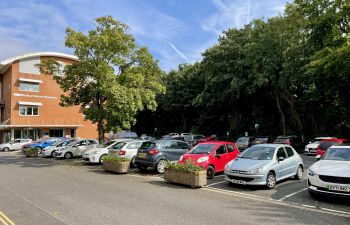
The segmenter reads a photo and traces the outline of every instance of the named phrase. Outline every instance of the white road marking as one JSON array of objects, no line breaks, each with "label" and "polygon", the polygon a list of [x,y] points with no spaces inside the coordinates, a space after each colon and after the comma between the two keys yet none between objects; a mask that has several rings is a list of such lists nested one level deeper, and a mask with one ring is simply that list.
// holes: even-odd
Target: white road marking
[{"label": "white road marking", "polygon": [[206,187],[214,186],[215,185],[223,183],[227,183],[227,181],[220,181],[222,182],[218,182],[207,185]]},{"label": "white road marking", "polygon": [[308,189],[306,188],[304,188],[300,190],[292,193],[283,197],[282,198],[277,200],[277,201],[281,201],[285,200],[285,199],[293,196],[306,190]]}]

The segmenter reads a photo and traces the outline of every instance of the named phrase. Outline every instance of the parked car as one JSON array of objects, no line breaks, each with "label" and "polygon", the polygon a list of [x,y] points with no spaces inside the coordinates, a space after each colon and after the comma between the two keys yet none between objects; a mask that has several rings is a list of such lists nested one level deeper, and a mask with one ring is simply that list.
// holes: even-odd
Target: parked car
[{"label": "parked car", "polygon": [[255,137],[249,136],[245,136],[243,137],[239,137],[236,142],[236,145],[239,150],[240,151],[242,152],[243,151],[249,147],[252,146],[253,142],[255,139]]},{"label": "parked car", "polygon": [[277,182],[294,176],[297,179],[302,179],[303,169],[304,168],[302,159],[292,147],[288,145],[276,144],[261,144],[259,145],[254,145],[247,149],[236,158],[228,163],[225,168],[225,180],[232,183],[247,185],[264,185],[269,189],[274,188]]},{"label": "parked car", "polygon": [[122,139],[130,139],[137,138],[138,136],[136,132],[130,131],[121,131],[115,134],[110,135],[109,140]]},{"label": "parked car", "polygon": [[207,178],[212,179],[215,175],[215,174],[219,172],[223,172],[226,164],[230,161],[236,158],[239,153],[238,149],[233,142],[215,141],[210,141],[208,142],[201,143],[197,145],[187,153],[180,157],[179,163],[184,163],[188,160],[192,160],[195,164],[202,167],[207,170]]},{"label": "parked car", "polygon": [[166,135],[163,135],[162,138],[165,139],[177,138],[181,137],[179,133],[170,133]]},{"label": "parked car", "polygon": [[308,190],[311,195],[320,194],[324,195],[343,196],[350,197],[350,147],[349,143],[344,145],[337,145],[331,146],[328,150],[319,161],[313,164],[308,170]]},{"label": "parked car", "polygon": [[344,144],[349,143],[349,140],[347,139],[336,138],[332,139],[329,139],[321,141],[316,150],[316,158],[319,158],[324,155],[324,154],[328,149],[329,148],[334,145],[340,144]]},{"label": "parked car", "polygon": [[17,150],[21,149],[24,145],[32,143],[32,139],[14,139],[14,140],[7,143],[1,144],[0,145],[0,150],[3,151]]},{"label": "parked car", "polygon": [[203,135],[200,139],[200,137],[196,138],[195,143],[192,145],[197,145],[197,144],[209,141],[218,141],[218,137],[215,135],[210,135],[212,136],[206,136],[208,137],[204,136]]},{"label": "parked car", "polygon": [[99,144],[98,143],[96,140],[90,139],[81,139],[73,142],[66,146],[56,150],[56,152],[52,155],[56,158],[62,158],[69,159],[75,157],[82,157],[83,153]]},{"label": "parked car", "polygon": [[56,150],[62,147],[64,147],[75,141],[75,139],[68,139],[66,140],[59,140],[54,143],[50,146],[45,147],[41,152],[41,156],[44,157],[53,157],[54,154]]},{"label": "parked car", "polygon": [[49,146],[51,146],[58,141],[62,141],[66,139],[62,137],[57,137],[59,138],[49,138],[39,142],[29,145],[28,147],[32,148],[36,148],[40,150],[40,151],[46,147]]},{"label": "parked car", "polygon": [[255,137],[255,138],[252,144],[253,145],[259,144],[263,144],[272,143],[273,142],[273,138],[270,136],[259,136]]},{"label": "parked car", "polygon": [[190,146],[186,143],[182,141],[176,140],[158,140],[154,141],[149,141],[142,143],[141,147],[138,149],[137,154],[135,158],[135,164],[140,171],[144,171],[150,167],[154,168],[159,173],[164,173],[164,168],[167,162],[177,162],[183,154],[184,154],[189,150]]},{"label": "parked car", "polygon": [[293,135],[291,136],[278,136],[273,143],[276,144],[283,144],[292,146],[298,153],[304,152],[304,149],[305,145],[302,141],[298,136]]},{"label": "parked car", "polygon": [[308,145],[306,145],[305,150],[305,154],[310,155],[316,155],[316,151],[318,147],[321,142],[321,141],[331,139],[337,139],[334,137],[318,137],[316,138],[311,141],[310,141]]},{"label": "parked car", "polygon": [[124,140],[126,141],[117,142],[119,143],[115,145],[110,148],[109,149],[108,154],[116,155],[116,156],[120,157],[124,157],[130,160],[131,161],[131,165],[132,167],[136,167],[135,162],[135,158],[138,150],[141,146],[144,141],[140,140]]},{"label": "parked car", "polygon": [[97,146],[94,147],[84,152],[82,159],[91,163],[102,163],[103,161],[103,157],[106,156],[111,148],[114,148],[114,146],[118,145],[118,142],[126,140],[130,140],[128,139],[115,139],[105,142],[104,144]]}]

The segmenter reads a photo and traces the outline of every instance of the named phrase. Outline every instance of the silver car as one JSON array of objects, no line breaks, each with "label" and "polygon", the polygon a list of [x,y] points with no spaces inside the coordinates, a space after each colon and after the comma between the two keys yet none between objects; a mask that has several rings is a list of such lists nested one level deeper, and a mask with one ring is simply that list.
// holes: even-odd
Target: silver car
[{"label": "silver car", "polygon": [[229,162],[225,167],[225,180],[232,183],[247,185],[264,185],[269,189],[273,189],[278,181],[292,177],[301,180],[303,175],[303,162],[301,158],[295,150],[291,146],[279,144],[261,144],[259,145],[255,145],[247,149],[239,155],[239,157]]}]

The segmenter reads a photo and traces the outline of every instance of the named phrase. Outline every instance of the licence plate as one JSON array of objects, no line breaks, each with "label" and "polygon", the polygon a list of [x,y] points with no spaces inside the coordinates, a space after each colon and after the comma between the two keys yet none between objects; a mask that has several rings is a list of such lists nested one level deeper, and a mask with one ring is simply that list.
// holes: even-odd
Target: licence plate
[{"label": "licence plate", "polygon": [[146,158],[147,157],[146,153],[138,153],[138,158]]},{"label": "licence plate", "polygon": [[246,184],[246,181],[241,180],[231,179],[232,184],[233,183],[240,184]]},{"label": "licence plate", "polygon": [[329,190],[336,191],[346,192],[350,192],[350,187],[344,186],[333,185],[329,185],[328,188]]}]

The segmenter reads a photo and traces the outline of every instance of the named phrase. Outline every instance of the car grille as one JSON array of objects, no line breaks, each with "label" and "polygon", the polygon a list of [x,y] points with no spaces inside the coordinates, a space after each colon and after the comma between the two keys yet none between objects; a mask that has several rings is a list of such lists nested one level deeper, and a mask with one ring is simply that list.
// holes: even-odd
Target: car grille
[{"label": "car grille", "polygon": [[319,175],[319,177],[322,181],[332,183],[346,184],[350,184],[350,178],[342,177],[327,176],[323,175]]},{"label": "car grille", "polygon": [[316,153],[316,148],[309,148],[309,152],[312,153]]},{"label": "car grille", "polygon": [[242,177],[236,176],[228,175],[226,176],[230,179],[240,180],[248,182],[250,182],[254,180],[254,178]]}]

